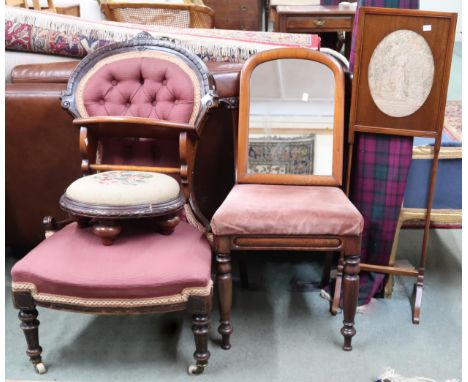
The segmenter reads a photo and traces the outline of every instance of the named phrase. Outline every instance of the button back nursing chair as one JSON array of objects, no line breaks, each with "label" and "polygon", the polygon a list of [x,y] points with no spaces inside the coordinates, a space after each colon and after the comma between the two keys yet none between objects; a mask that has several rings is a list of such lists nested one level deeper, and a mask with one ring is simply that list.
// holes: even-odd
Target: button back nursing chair
[{"label": "button back nursing chair", "polygon": [[344,337],[344,350],[352,350],[351,341],[355,333],[354,323],[359,285],[359,259],[363,218],[340,188],[342,181],[344,110],[344,73],[340,63],[327,54],[301,48],[282,48],[256,54],[247,61],[241,72],[238,139],[236,165],[237,182],[213,217],[211,223],[216,254],[220,310],[220,325],[218,330],[222,337],[222,348],[230,349],[232,292],[231,251],[276,251],[280,250],[341,252],[344,259],[343,297],[344,325],[341,332]]},{"label": "button back nursing chair", "polygon": [[[139,46],[110,47],[102,50],[100,55],[83,61],[72,76],[66,93],[62,98],[62,103],[76,118],[73,123],[80,127],[80,148],[83,158],[81,168],[85,175],[100,172],[77,180],[69,186],[60,200],[61,207],[83,227],[92,224],[95,235],[100,236],[104,245],[111,245],[127,221],[138,219],[152,219],[155,229],[164,234],[171,234],[179,221],[179,216],[190,193],[188,178],[192,177],[193,155],[196,140],[204,124],[207,109],[216,104],[213,81],[202,61],[187,51],[180,48],[179,52],[167,53],[163,42],[153,42],[157,48],[141,50]],[[178,166],[155,166],[156,162],[166,164],[178,152]],[[165,141],[166,149],[155,147],[156,142]],[[182,191],[177,181],[177,177],[182,181]],[[144,43],[146,38],[139,38]]]},{"label": "button back nursing chair", "polygon": [[[183,220],[174,227],[171,235],[156,233],[152,218],[166,208],[174,212],[171,197],[190,208],[193,160],[199,134],[203,128],[206,112],[217,103],[213,79],[204,64],[199,58],[183,48],[166,41],[154,40],[147,33],[127,42],[113,44],[95,51],[82,60],[70,77],[67,89],[62,96],[62,104],[75,117],[74,124],[80,128],[80,147],[83,158],[81,165],[84,175],[70,193],[70,186],[62,199],[62,206],[72,214],[74,222],[56,222],[51,217],[44,220],[49,237],[14,265],[12,272],[13,305],[20,310],[19,317],[27,342],[27,353],[39,374],[46,371],[41,356],[38,333],[37,306],[61,310],[100,314],[137,314],[187,310],[191,312],[196,346],[194,356],[196,363],[189,368],[189,373],[201,373],[208,362],[208,324],[212,298],[211,249],[203,234]],[[95,235],[93,221],[118,214],[128,223],[112,247],[101,244],[102,234]],[[153,144],[161,140],[166,151],[155,157]]]}]

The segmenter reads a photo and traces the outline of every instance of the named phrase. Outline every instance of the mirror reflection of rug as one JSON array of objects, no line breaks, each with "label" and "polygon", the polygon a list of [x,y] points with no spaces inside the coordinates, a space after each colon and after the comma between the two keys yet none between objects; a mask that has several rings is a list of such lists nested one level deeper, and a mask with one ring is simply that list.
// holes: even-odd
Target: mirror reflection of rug
[{"label": "mirror reflection of rug", "polygon": [[248,173],[258,173],[262,174],[266,173],[275,174],[292,174],[305,175],[313,174],[315,134],[301,137],[288,137],[268,136],[256,138],[249,138],[249,156]]}]

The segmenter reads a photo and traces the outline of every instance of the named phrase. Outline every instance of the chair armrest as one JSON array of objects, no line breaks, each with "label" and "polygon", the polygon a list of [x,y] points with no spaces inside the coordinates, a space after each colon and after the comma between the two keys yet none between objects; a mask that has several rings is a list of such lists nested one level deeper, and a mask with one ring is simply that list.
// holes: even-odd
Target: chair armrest
[{"label": "chair armrest", "polygon": [[194,124],[178,123],[139,117],[129,117],[111,116],[101,117],[96,117],[80,118],[73,120],[73,124],[82,127],[86,127],[92,129],[97,129],[100,135],[109,135],[114,136],[152,138],[163,136],[172,136],[183,132],[198,133]]}]

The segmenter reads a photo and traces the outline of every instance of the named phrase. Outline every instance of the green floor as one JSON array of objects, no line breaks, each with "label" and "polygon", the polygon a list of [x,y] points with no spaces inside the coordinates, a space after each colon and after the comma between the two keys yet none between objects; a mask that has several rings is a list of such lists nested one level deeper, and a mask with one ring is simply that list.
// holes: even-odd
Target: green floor
[{"label": "green floor", "polygon": [[[179,381],[195,379],[201,381],[254,381],[373,382],[390,366],[402,375],[421,376],[441,380],[461,377],[461,230],[433,230],[430,239],[429,254],[420,326],[411,324],[409,297],[411,293],[413,279],[397,278],[393,299],[375,300],[356,318],[357,334],[352,352],[341,351],[341,315],[333,317],[328,313],[328,304],[316,292],[291,292],[291,279],[319,280],[321,263],[296,261],[272,256],[255,257],[250,263],[249,271],[251,279],[255,280],[250,290],[243,290],[236,283],[234,291],[233,324],[235,325],[231,351],[222,351],[217,344],[216,323],[218,317],[215,304],[210,346],[211,354],[210,364],[203,376],[189,377],[185,371],[192,358],[194,346],[188,317],[182,313],[141,316],[96,316],[39,309],[40,335],[44,361],[49,369],[47,374],[40,376],[35,373],[25,354],[25,343],[16,312],[12,307],[9,271],[14,261],[7,257],[6,277],[6,378],[11,379],[50,381]],[[422,230],[402,230],[398,257],[416,264],[421,244]],[[449,100],[461,99],[461,44],[457,43],[455,49],[449,91]]]}]

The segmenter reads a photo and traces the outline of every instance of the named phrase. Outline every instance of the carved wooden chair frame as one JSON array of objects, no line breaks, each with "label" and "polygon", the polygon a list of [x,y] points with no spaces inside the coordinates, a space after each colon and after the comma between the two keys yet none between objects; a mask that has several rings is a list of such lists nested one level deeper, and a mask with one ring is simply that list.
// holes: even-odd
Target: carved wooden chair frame
[{"label": "carved wooden chair frame", "polygon": [[[303,48],[282,48],[259,53],[248,60],[242,70],[240,83],[239,140],[236,159],[237,183],[281,184],[298,185],[329,185],[340,186],[342,181],[342,166],[344,115],[344,73],[341,65],[333,58],[325,54]],[[334,74],[336,83],[334,128],[333,169],[331,176],[262,174],[247,174],[248,137],[249,119],[249,97],[250,78],[253,71],[259,64],[273,60],[290,58],[308,59],[319,62],[329,67]],[[220,324],[218,331],[222,337],[222,348],[227,349],[231,348],[230,339],[233,329],[231,322],[232,290],[231,251],[282,251],[286,250],[336,252],[341,252],[336,289],[341,289],[341,277],[343,274],[344,327],[340,330],[344,338],[344,350],[352,350],[351,341],[356,332],[354,323],[359,285],[359,261],[361,242],[361,236],[326,236],[237,234],[239,235],[214,235],[214,247],[216,252],[218,293],[220,310]],[[336,297],[331,308],[334,313],[338,309],[339,301]]]},{"label": "carved wooden chair frame", "polygon": [[[212,78],[201,59],[183,48],[168,41],[152,39],[149,35],[144,33],[129,41],[110,45],[91,54],[81,61],[72,75],[67,88],[62,97],[62,105],[75,117],[74,124],[80,126],[80,148],[82,156],[81,168],[85,175],[94,171],[113,169],[112,165],[96,164],[97,134],[99,129],[106,130],[114,129],[120,134],[128,134],[128,125],[135,136],[155,137],[159,134],[178,134],[181,163],[180,168],[138,168],[145,170],[180,174],[185,197],[196,217],[199,211],[191,196],[191,184],[194,152],[197,146],[197,138],[202,130],[208,109],[217,105],[217,99]],[[141,118],[109,117],[95,117],[83,119],[77,109],[74,94],[77,86],[85,74],[100,59],[123,52],[157,50],[173,54],[187,62],[197,75],[200,81],[202,94],[200,111],[193,124],[180,124]],[[19,310],[19,316],[28,347],[26,352],[38,373],[42,374],[46,372],[41,356],[42,349],[39,344],[37,312],[36,306],[67,311],[110,315],[133,314],[142,314],[188,310],[192,315],[193,330],[196,346],[194,357],[197,363],[189,367],[189,374],[198,374],[203,372],[210,356],[208,349],[208,327],[212,301],[212,281],[206,287],[186,288],[177,295],[139,299],[88,299],[39,293],[32,283],[13,283],[12,287],[13,305]],[[71,218],[57,223],[53,217],[46,217],[43,222],[46,238],[73,221]]]},{"label": "carved wooden chair frame", "polygon": [[[63,195],[60,201],[61,207],[83,227],[88,225],[91,219],[95,218],[98,222],[94,227],[95,234],[101,237],[105,244],[111,244],[122,228],[115,222],[119,220],[150,217],[155,219],[161,233],[170,234],[179,222],[178,216],[187,198],[189,213],[202,221],[206,220],[200,211],[192,195],[191,189],[194,159],[198,144],[198,139],[202,132],[209,109],[218,105],[218,97],[216,93],[212,76],[201,59],[186,49],[167,40],[155,39],[144,31],[129,41],[111,44],[88,55],[81,61],[70,77],[67,88],[62,95],[62,106],[75,117],[73,124],[80,128],[80,151],[82,159],[81,168],[83,175],[89,175],[99,171],[118,170],[155,172],[180,176],[183,193],[176,200],[161,204],[125,206],[108,208],[96,205],[83,204],[72,200]],[[89,117],[79,97],[80,87],[100,61],[122,55],[153,54],[153,52],[171,56],[186,65],[196,77],[192,79],[197,84],[197,101],[189,123],[177,123],[147,118],[110,116],[102,117]],[[170,137],[178,137],[179,145],[180,167],[161,167],[120,165],[99,163],[99,138],[102,136],[145,138]]]}]

